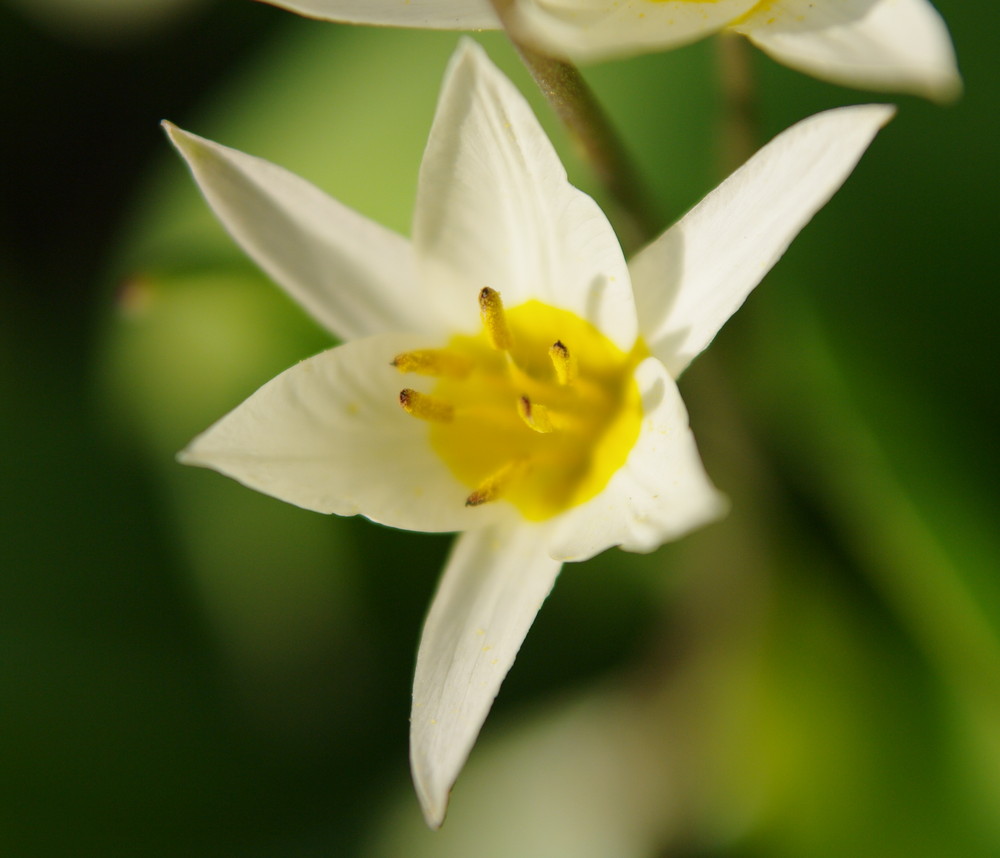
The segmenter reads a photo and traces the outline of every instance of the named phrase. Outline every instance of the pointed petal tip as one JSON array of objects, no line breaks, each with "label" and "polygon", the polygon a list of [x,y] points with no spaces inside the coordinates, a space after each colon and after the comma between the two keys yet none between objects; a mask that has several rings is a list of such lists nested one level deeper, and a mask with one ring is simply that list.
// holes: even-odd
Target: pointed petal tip
[{"label": "pointed petal tip", "polygon": [[160,126],[171,141],[177,145],[179,141],[189,137],[190,135],[178,126],[169,120],[164,119],[160,121]]},{"label": "pointed petal tip", "polygon": [[450,795],[450,789],[442,790],[433,786],[427,773],[422,772],[416,759],[411,759],[411,769],[414,784],[423,817],[429,829],[436,831],[441,828],[446,817]]},{"label": "pointed petal tip", "polygon": [[940,105],[949,105],[960,99],[964,92],[964,81],[957,71],[945,78],[929,85],[926,90],[926,97]]},{"label": "pointed petal tip", "polygon": [[[443,777],[443,770],[427,751],[427,744],[419,738],[414,728],[421,719],[423,704],[413,700],[410,721],[410,750],[409,757],[412,781],[423,818],[429,829],[436,831],[442,827],[447,814],[452,789],[464,763],[464,757],[453,775]],[[436,725],[436,718],[429,723]]]},{"label": "pointed petal tip", "polygon": [[495,81],[496,86],[515,88],[504,73],[492,60],[484,47],[472,37],[467,35],[461,35],[458,44],[450,57],[444,77],[446,83],[442,85],[441,92],[442,97],[447,87],[447,81],[458,73],[468,74],[474,80]]},{"label": "pointed petal tip", "polygon": [[896,116],[898,109],[896,105],[888,103],[876,103],[867,105],[875,113],[881,115],[880,127],[884,127]]},{"label": "pointed petal tip", "polygon": [[677,222],[632,259],[629,267],[644,335],[652,350],[676,379],[708,344],[785,251],[793,239],[844,182],[880,129],[894,117],[897,107],[885,102],[833,108],[803,119],[774,138]]},{"label": "pointed petal tip", "polygon": [[464,533],[456,541],[424,624],[415,668],[410,726],[410,763],[413,782],[426,822],[433,830],[444,821],[451,790],[463,769],[485,719],[529,629],[559,574],[560,564],[549,559],[545,547],[545,530],[513,520]]},{"label": "pointed petal tip", "polygon": [[883,128],[896,116],[898,109],[896,105],[891,103],[881,103],[856,104],[833,108],[816,114],[803,120],[798,124],[803,124],[812,121],[823,122],[823,117],[846,116],[854,116],[866,121],[870,121],[874,131]]},{"label": "pointed petal tip", "polygon": [[458,44],[449,60],[445,75],[445,79],[450,77],[463,67],[468,65],[473,69],[473,73],[492,67],[492,63],[489,59],[483,47],[474,39],[466,35],[459,37]]},{"label": "pointed petal tip", "polygon": [[466,35],[461,35],[458,40],[458,44],[453,55],[457,57],[474,54],[481,56],[485,56],[485,51],[477,41],[470,36]]},{"label": "pointed petal tip", "polygon": [[898,111],[897,105],[889,103],[869,103],[834,108],[817,114],[802,121],[799,125],[814,122],[819,126],[825,126],[831,129],[840,126],[844,135],[854,135],[858,146],[855,161],[859,159],[876,135],[894,119]]},{"label": "pointed petal tip", "polygon": [[175,461],[179,464],[187,466],[206,468],[213,468],[214,466],[210,460],[211,456],[206,456],[204,452],[198,450],[198,443],[201,438],[201,435],[191,441],[187,446],[175,454]]},{"label": "pointed petal tip", "polygon": [[204,149],[207,147],[196,145],[202,140],[198,136],[184,130],[169,120],[164,119],[159,123],[172,144],[185,159],[190,161],[199,149]]},{"label": "pointed petal tip", "polygon": [[856,127],[867,127],[869,142],[882,129],[886,127],[897,115],[898,109],[895,104],[887,103],[869,103],[835,108],[815,115],[820,118],[826,114],[838,114],[842,116],[849,116],[857,120]]},{"label": "pointed petal tip", "polygon": [[727,517],[730,513],[733,505],[729,496],[711,484],[712,493],[710,498],[706,500],[702,513],[702,518],[691,528],[693,530],[712,525]]},{"label": "pointed petal tip", "polygon": [[953,43],[946,24],[929,0],[845,0],[817,3],[812,0],[783,0],[779,3],[761,3],[744,18],[732,25],[732,29],[743,34],[778,62],[833,83],[854,88],[899,92],[943,103],[954,100],[962,89]]}]

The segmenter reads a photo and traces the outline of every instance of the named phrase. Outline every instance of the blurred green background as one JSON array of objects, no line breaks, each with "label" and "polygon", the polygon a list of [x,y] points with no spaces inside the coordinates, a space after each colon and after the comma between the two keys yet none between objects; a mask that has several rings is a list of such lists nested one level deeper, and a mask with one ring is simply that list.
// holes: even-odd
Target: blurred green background
[{"label": "blurred green background", "polygon": [[[730,518],[645,558],[614,551],[566,569],[532,630],[464,774],[442,833],[424,831],[408,782],[406,732],[415,641],[450,539],[387,531],[360,519],[329,519],[264,498],[214,474],[175,465],[174,451],[275,373],[328,345],[327,338],[248,263],[218,227],[156,125],[160,118],[287,166],[378,221],[407,233],[420,157],[454,34],[355,29],[319,24],[245,0],[127,3],[92,0],[9,0],[1,5],[4,185],[0,253],[0,443],[0,856],[637,856],[1000,856],[1000,562],[997,347],[998,121],[997,6],[990,0],[942,0],[967,85],[962,101],[944,109],[906,97],[855,173],[681,383],[709,472],[734,503]],[[594,67],[586,72],[648,177],[666,226],[722,178],[717,44],[712,39],[676,52]],[[797,120],[828,106],[884,98],[833,87],[781,68],[754,51],[761,143]],[[532,102],[579,185],[601,195],[500,36],[481,39]]]}]

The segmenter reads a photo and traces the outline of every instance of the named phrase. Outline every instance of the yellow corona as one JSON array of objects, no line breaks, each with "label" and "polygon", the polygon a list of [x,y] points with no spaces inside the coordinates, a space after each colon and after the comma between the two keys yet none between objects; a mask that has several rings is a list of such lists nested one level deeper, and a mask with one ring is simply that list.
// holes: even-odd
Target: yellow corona
[{"label": "yellow corona", "polygon": [[571,312],[533,300],[507,310],[498,292],[486,286],[478,295],[482,331],[476,336],[455,336],[443,347],[399,354],[391,362],[399,371],[437,377],[432,391],[424,395],[405,387],[400,394],[400,403],[409,414],[427,421],[432,448],[469,492],[464,502],[471,507],[501,499],[511,502],[527,520],[542,521],[597,495],[624,463],[639,434],[642,417],[641,397],[633,378],[635,367],[649,353],[640,339],[629,353],[622,351],[590,323]]}]

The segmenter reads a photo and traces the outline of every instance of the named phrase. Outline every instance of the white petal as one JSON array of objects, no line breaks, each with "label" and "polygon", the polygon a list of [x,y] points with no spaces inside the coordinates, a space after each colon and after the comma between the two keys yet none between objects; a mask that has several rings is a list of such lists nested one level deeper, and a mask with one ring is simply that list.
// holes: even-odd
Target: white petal
[{"label": "white petal", "polygon": [[513,26],[522,38],[555,54],[579,60],[594,60],[680,46],[719,30],[752,8],[759,0],[714,0],[710,2],[692,2],[686,0],[562,0],[515,0]]},{"label": "white petal", "polygon": [[592,500],[567,512],[554,523],[548,544],[551,555],[560,560],[584,560],[616,544],[629,551],[647,552],[719,517],[727,511],[728,503],[712,485],[704,471],[688,421],[687,413],[675,383],[661,363],[654,358],[649,358],[636,369],[636,380],[642,394],[644,415],[639,437],[625,464],[612,478],[603,492]]},{"label": "white petal", "polygon": [[702,351],[784,252],[793,238],[843,183],[878,130],[893,116],[894,108],[883,105],[864,105],[827,111],[800,122],[770,142],[678,222],[633,259],[630,266],[643,335],[651,349],[675,377]]},{"label": "white petal", "polygon": [[324,326],[343,340],[384,332],[430,330],[433,326],[416,296],[412,248],[407,240],[340,204],[303,179],[271,163],[215,143],[164,123],[167,134],[186,160],[205,197],[230,234],[256,263]]},{"label": "white petal", "polygon": [[452,531],[480,526],[497,518],[504,509],[499,505],[468,508],[463,504],[470,490],[459,483],[429,446],[428,424],[403,412],[397,397],[403,386],[419,387],[419,377],[402,375],[388,364],[396,354],[429,344],[421,336],[386,334],[354,341],[301,362],[272,380],[197,438],[179,457],[183,463],[210,467],[254,489],[311,510],[342,515],[362,514],[373,520],[399,528],[424,531]]},{"label": "white petal", "polygon": [[497,693],[537,613],[553,585],[561,564],[551,559],[545,551],[541,527],[525,525],[491,527],[465,534],[458,538],[425,622],[417,658],[411,718],[411,765],[416,789],[428,824],[435,828],[443,822],[450,790],[464,764]]},{"label": "white petal", "polygon": [[857,87],[909,92],[940,100],[950,100],[959,94],[961,85],[952,44],[944,21],[926,0],[776,0],[763,6],[734,27],[781,63],[834,82]]},{"label": "white petal", "polygon": [[442,29],[496,29],[499,25],[489,0],[263,0],[271,4],[310,17],[348,23]]},{"label": "white petal", "polygon": [[569,310],[590,321],[626,351],[635,340],[636,320],[627,267],[619,244],[605,216],[591,198],[569,184],[559,159],[524,99],[474,42],[464,39],[449,66],[421,170],[413,237],[422,278],[457,329],[479,329],[477,295],[484,285],[498,290],[508,308],[533,298]]}]

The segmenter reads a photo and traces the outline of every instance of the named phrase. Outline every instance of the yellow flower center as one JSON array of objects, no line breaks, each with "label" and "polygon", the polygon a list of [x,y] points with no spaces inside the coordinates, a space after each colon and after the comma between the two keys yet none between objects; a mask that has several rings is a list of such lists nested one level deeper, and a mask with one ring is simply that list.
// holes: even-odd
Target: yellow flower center
[{"label": "yellow flower center", "polygon": [[596,496],[625,461],[638,436],[642,417],[641,395],[633,377],[635,368],[649,353],[641,339],[626,354],[588,322],[573,313],[532,300],[507,311],[496,291],[485,287],[479,295],[483,330],[476,336],[454,336],[445,347],[399,354],[392,363],[402,372],[434,376],[438,379],[430,395],[406,388],[400,394],[400,405],[412,415],[429,421],[431,447],[470,492],[465,504],[476,505],[501,498],[512,503],[527,520],[542,521]]}]

